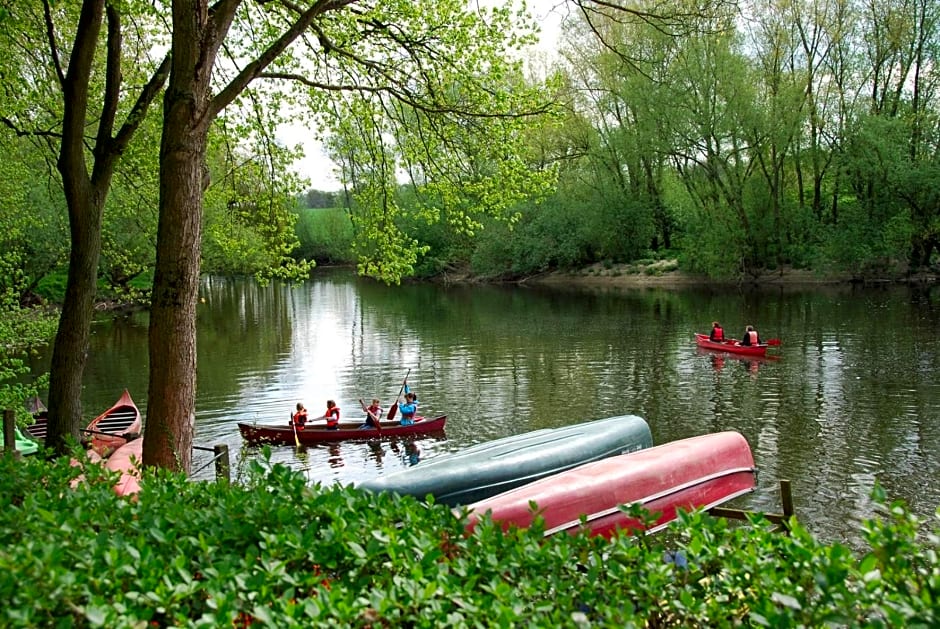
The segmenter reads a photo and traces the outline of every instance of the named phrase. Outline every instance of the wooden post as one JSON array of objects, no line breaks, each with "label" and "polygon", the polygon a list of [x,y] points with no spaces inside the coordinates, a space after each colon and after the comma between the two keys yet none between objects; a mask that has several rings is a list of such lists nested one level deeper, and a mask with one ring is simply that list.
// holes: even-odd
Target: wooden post
[{"label": "wooden post", "polygon": [[[788,519],[795,514],[794,513],[793,503],[791,491],[791,481],[787,480],[779,480],[782,506],[782,513],[761,513],[765,518],[777,526],[776,530],[789,535]],[[741,520],[746,520],[748,514],[752,512],[734,508],[727,508],[719,506],[708,509],[708,513],[716,517],[722,517]]]},{"label": "wooden post", "polygon": [[5,450],[14,452],[14,457],[18,457],[19,453],[16,451],[15,428],[15,414],[13,410],[9,409],[5,409],[3,412],[3,444]]},{"label": "wooden post", "polygon": [[794,515],[794,510],[791,489],[791,481],[787,480],[780,480],[780,486],[782,507],[784,519],[780,523],[780,527],[784,533],[789,534],[790,530],[787,521],[790,517]]},{"label": "wooden post", "polygon": [[229,449],[226,444],[220,444],[213,447],[213,451],[215,456],[215,468],[217,481],[221,481],[230,482],[230,468]]}]

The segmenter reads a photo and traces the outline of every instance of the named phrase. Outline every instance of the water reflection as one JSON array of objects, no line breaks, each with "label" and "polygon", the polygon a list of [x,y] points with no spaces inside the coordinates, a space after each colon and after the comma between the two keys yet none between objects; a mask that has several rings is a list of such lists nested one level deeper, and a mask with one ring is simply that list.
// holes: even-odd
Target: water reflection
[{"label": "water reflection", "polygon": [[[311,483],[355,482],[490,439],[615,415],[636,414],[648,420],[656,443],[722,430],[739,430],[749,441],[760,471],[758,492],[743,499],[740,506],[779,511],[778,479],[791,479],[797,516],[822,538],[839,539],[852,534],[849,522],[869,514],[868,494],[877,478],[892,498],[904,499],[926,517],[940,504],[940,378],[940,291],[830,289],[741,292],[553,288],[506,286],[436,286],[413,284],[389,287],[342,274],[329,274],[302,286],[260,286],[250,281],[206,279],[198,316],[198,375],[196,441],[200,445],[228,444],[238,461],[259,459],[259,449],[243,449],[236,422],[281,423],[299,400],[317,407],[330,398],[347,410],[357,408],[359,398],[393,400],[408,367],[425,415],[448,414],[447,433],[413,440],[345,443],[302,450],[292,447],[271,448],[271,460],[303,471]],[[96,324],[82,400],[88,410],[107,408],[126,385],[142,407],[146,399],[146,313]],[[693,334],[717,318],[735,330],[751,321],[768,337],[781,338],[780,360],[698,353]]]}]

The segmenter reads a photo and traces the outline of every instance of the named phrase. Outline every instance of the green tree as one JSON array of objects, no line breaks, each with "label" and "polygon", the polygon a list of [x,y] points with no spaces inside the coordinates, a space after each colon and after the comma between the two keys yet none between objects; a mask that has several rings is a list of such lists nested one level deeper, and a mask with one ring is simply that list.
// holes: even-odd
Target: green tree
[{"label": "green tree", "polygon": [[[12,53],[11,81],[5,81],[7,109],[3,121],[19,135],[44,139],[55,156],[68,212],[71,244],[68,277],[52,356],[47,445],[64,454],[68,437],[77,438],[81,419],[80,394],[90,331],[102,243],[103,212],[118,162],[146,116],[168,73],[168,60],[151,60],[151,52],[161,44],[151,30],[155,15],[153,4],[119,5],[100,0],[87,0],[81,3],[12,3],[6,7],[0,27]],[[122,9],[137,13],[135,28],[124,29]],[[122,88],[125,81],[143,86],[132,95]],[[99,48],[102,25],[108,24]],[[65,42],[72,42],[67,51],[62,49]]]},{"label": "green tree", "polygon": [[[189,470],[195,395],[195,309],[198,285],[207,140],[210,123],[256,79],[295,81],[309,88],[309,107],[328,116],[331,112],[353,113],[377,130],[378,117],[368,115],[382,109],[381,103],[394,104],[393,118],[420,122],[398,139],[406,168],[419,163],[434,195],[426,210],[444,209],[473,229],[472,209],[502,211],[497,176],[516,176],[522,165],[512,157],[512,116],[524,117],[526,103],[513,96],[508,49],[526,40],[517,40],[510,8],[470,11],[460,2],[398,0],[375,6],[346,1],[321,0],[300,5],[286,2],[249,3],[223,0],[211,6],[192,0],[175,0],[172,15],[172,66],[164,100],[164,121],[160,157],[160,217],[150,324],[150,378],[144,464]],[[463,190],[438,179],[439,172],[417,156],[409,140],[423,133],[439,141],[462,130],[472,139],[475,121],[498,120],[504,132],[489,141],[507,153],[489,178],[471,179],[471,187]],[[393,281],[410,268],[413,242],[397,233],[392,225],[397,209],[392,203],[396,169],[389,164],[356,191],[361,206],[372,208],[366,236],[379,250],[398,253],[363,269]],[[233,73],[220,55],[223,50],[239,61]],[[334,97],[340,93],[354,96],[337,107]],[[456,191],[474,194],[471,208]],[[368,136],[374,140],[382,136],[370,130]],[[472,146],[485,148],[479,139]]]}]

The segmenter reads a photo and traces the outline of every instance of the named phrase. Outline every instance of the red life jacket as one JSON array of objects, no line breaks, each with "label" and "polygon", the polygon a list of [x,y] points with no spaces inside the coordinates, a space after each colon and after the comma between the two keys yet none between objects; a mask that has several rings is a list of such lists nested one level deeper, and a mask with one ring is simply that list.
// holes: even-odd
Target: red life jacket
[{"label": "red life jacket", "polygon": [[329,428],[337,426],[339,422],[340,418],[340,408],[337,406],[327,409],[325,416],[327,421],[326,426]]},{"label": "red life jacket", "polygon": [[751,331],[747,332],[749,339],[751,345],[759,345],[759,340],[757,331]]},{"label": "red life jacket", "polygon": [[306,408],[296,412],[292,417],[293,422],[295,427],[299,430],[303,430],[308,418]]},{"label": "red life jacket", "polygon": [[714,327],[712,333],[712,340],[716,342],[724,342],[723,329],[720,327]]}]

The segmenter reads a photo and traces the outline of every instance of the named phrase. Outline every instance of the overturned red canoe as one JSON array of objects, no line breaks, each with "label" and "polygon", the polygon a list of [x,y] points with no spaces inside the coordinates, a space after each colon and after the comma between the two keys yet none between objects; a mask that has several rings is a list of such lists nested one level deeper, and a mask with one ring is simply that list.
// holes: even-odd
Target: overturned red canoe
[{"label": "overturned red canoe", "polygon": [[708,334],[695,333],[697,346],[707,349],[745,355],[758,356],[765,356],[769,344],[763,344],[746,346],[740,344],[740,341],[733,339],[729,339],[722,342],[711,341]]},{"label": "overturned red canoe", "polygon": [[677,510],[709,509],[754,490],[756,482],[756,473],[751,452],[746,440],[738,432],[728,431],[685,439],[583,465],[469,505],[468,529],[472,529],[486,512],[505,529],[512,526],[529,527],[537,516],[544,518],[546,535],[562,532],[575,533],[584,530],[590,534],[610,537],[618,530],[632,531],[644,529],[644,524],[621,509],[622,505],[638,504],[657,516],[646,529],[651,532],[664,527],[676,517]]},{"label": "overturned red canoe", "polygon": [[122,473],[114,488],[115,493],[122,496],[129,496],[138,493],[140,489],[140,474],[139,465],[142,460],[142,448],[143,438],[137,438],[126,443],[113,452],[104,464],[107,469]]},{"label": "overturned red canoe", "polygon": [[[361,421],[340,423],[338,429],[328,430],[324,424],[307,425],[304,429],[296,432],[297,439],[301,445],[332,441],[376,439],[406,435],[434,433],[443,431],[448,416],[443,415],[433,418],[417,417],[413,424],[402,425],[397,421],[381,421],[381,429],[360,429]],[[239,432],[248,443],[256,444],[295,445],[295,433],[288,421],[283,425],[266,425],[238,423]]]}]

